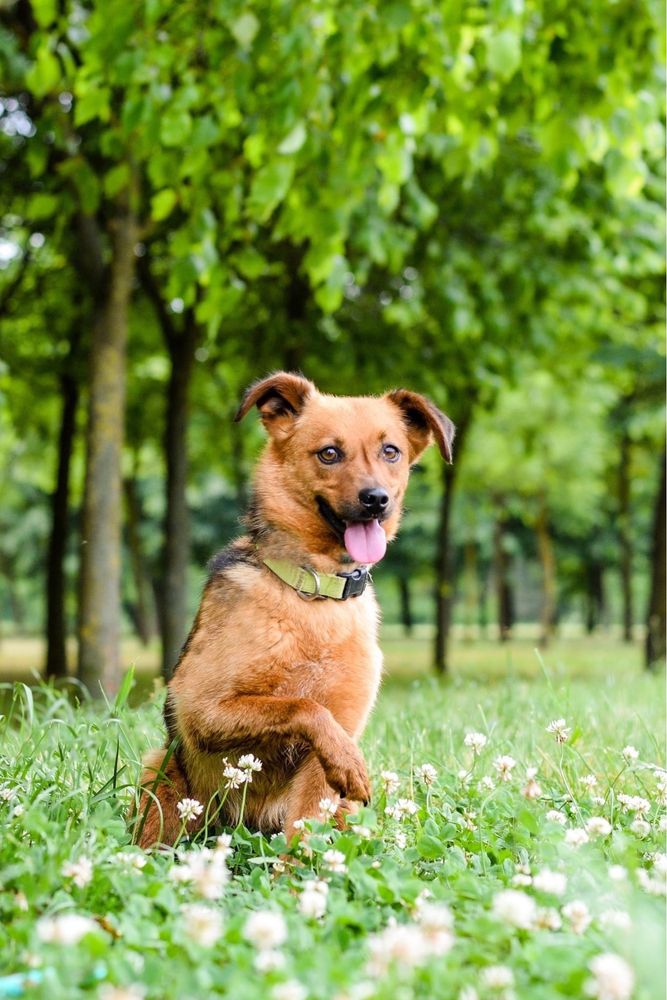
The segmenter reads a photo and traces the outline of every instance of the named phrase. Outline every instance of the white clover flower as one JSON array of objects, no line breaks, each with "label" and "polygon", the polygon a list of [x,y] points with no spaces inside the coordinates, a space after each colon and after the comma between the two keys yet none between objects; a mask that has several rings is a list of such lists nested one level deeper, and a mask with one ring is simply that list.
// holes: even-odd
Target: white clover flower
[{"label": "white clover flower", "polygon": [[276,911],[260,910],[250,914],[245,923],[243,933],[245,938],[260,951],[269,951],[277,948],[287,940],[287,927],[283,916]]},{"label": "white clover flower", "polygon": [[521,792],[521,793],[525,799],[532,800],[539,798],[542,794],[542,790],[536,779],[537,772],[537,768],[531,767],[526,770],[526,783]]},{"label": "white clover flower", "polygon": [[589,836],[598,837],[607,837],[612,831],[612,827],[606,818],[599,816],[592,816],[585,823],[585,829]]},{"label": "white clover flower", "polygon": [[286,864],[281,858],[277,858],[271,862],[271,868],[274,874],[278,875],[283,874],[286,870]]},{"label": "white clover flower", "polygon": [[567,877],[561,873],[550,870],[545,868],[533,877],[533,886],[539,891],[553,895],[561,896],[565,893],[567,886]]},{"label": "white clover flower", "polygon": [[19,818],[24,815],[25,811],[24,804],[19,803],[12,808],[11,815],[14,817]]},{"label": "white clover flower", "polygon": [[651,824],[640,816],[637,816],[630,825],[630,829],[638,838],[643,839],[648,836],[651,830]]},{"label": "white clover flower", "polygon": [[511,773],[517,762],[509,755],[501,755],[494,760],[493,765],[497,771],[501,781],[508,782],[511,780]]},{"label": "white clover flower", "polygon": [[240,757],[237,764],[238,768],[244,772],[248,783],[252,783],[252,773],[262,771],[262,761],[257,758],[252,754],[245,754]]},{"label": "white clover flower", "polygon": [[350,824],[350,830],[356,834],[360,839],[364,839],[366,840],[372,838],[372,832],[370,828],[362,824]]},{"label": "white clover flower", "polygon": [[233,849],[231,845],[232,841],[232,836],[229,834],[221,834],[216,839],[216,845],[214,849],[216,854],[221,856],[226,861],[233,853]]},{"label": "white clover flower", "polygon": [[323,852],[322,859],[326,868],[333,873],[344,873],[347,871],[347,867],[345,863],[345,856],[342,852],[332,849]]},{"label": "white clover flower", "polygon": [[459,993],[458,1000],[479,1000],[479,996],[477,992],[474,987],[469,985],[463,987]]},{"label": "white clover flower", "polygon": [[181,821],[188,822],[194,820],[202,814],[204,807],[198,800],[190,798],[184,798],[178,802],[176,807]]},{"label": "white clover flower", "polygon": [[307,882],[299,898],[299,909],[302,915],[311,919],[318,919],[323,916],[326,911],[328,890],[329,890],[327,883],[321,880],[315,880]]},{"label": "white clover flower", "polygon": [[465,768],[461,768],[457,774],[458,779],[465,785],[469,784],[472,779],[472,771]]},{"label": "white clover flower", "polygon": [[394,840],[399,850],[404,850],[407,846],[407,837],[406,833],[402,830],[397,830],[394,836]]},{"label": "white clover flower", "polygon": [[507,889],[496,894],[493,899],[492,912],[495,917],[514,927],[522,929],[531,929],[535,924],[537,909],[535,901],[524,892],[512,889]]},{"label": "white clover flower", "polygon": [[565,743],[571,734],[571,728],[567,728],[565,719],[561,718],[552,721],[546,728],[547,732],[554,735],[555,738],[558,743]]},{"label": "white clover flower", "polygon": [[387,770],[382,770],[380,776],[385,794],[390,795],[394,793],[398,790],[400,784],[398,775],[395,772]]},{"label": "white clover flower", "polygon": [[16,796],[16,790],[9,787],[10,786],[4,786],[0,787],[0,800],[7,802],[12,801]]},{"label": "white clover flower", "polygon": [[621,803],[625,812],[633,812],[639,815],[643,815],[650,810],[650,802],[645,798],[641,796],[632,796],[621,792],[617,797],[619,802]]},{"label": "white clover flower", "polygon": [[274,972],[283,968],[285,964],[285,957],[283,953],[277,950],[271,949],[257,950],[254,959],[254,966],[257,971],[262,974],[267,974]]},{"label": "white clover flower", "polygon": [[293,821],[293,828],[298,831],[301,831],[305,829],[305,818],[301,818]]},{"label": "white clover flower", "polygon": [[543,908],[538,910],[536,921],[536,926],[540,929],[554,931],[560,930],[562,926],[562,922],[559,912],[554,908]]},{"label": "white clover flower", "polygon": [[486,775],[482,777],[478,784],[478,789],[483,792],[486,791],[492,791],[495,787],[495,782],[491,776]]},{"label": "white clover flower", "polygon": [[112,863],[139,871],[145,867],[147,860],[144,854],[137,852],[130,852],[120,851],[110,857]]},{"label": "white clover flower", "polygon": [[37,923],[37,934],[42,942],[66,946],[75,945],[87,934],[98,931],[98,925],[89,917],[73,913],[65,913],[50,917],[40,918]]},{"label": "white clover flower", "polygon": [[249,772],[245,772],[239,768],[228,763],[226,758],[223,758],[223,776],[227,779],[224,787],[228,790],[236,789],[248,781]]},{"label": "white clover flower", "polygon": [[110,984],[106,984],[101,987],[98,995],[101,1000],[143,1000],[146,991],[144,987],[136,984],[121,986],[115,986]]},{"label": "white clover flower", "polygon": [[567,821],[566,815],[562,811],[555,809],[551,809],[546,814],[546,818],[548,821],[556,823],[560,825],[565,825]]},{"label": "white clover flower", "polygon": [[451,948],[454,943],[453,926],[453,916],[451,910],[446,905],[439,903],[422,902],[417,909],[417,921],[423,933],[429,953],[434,956],[440,956],[446,954]]},{"label": "white clover flower", "polygon": [[514,983],[514,976],[512,971],[509,967],[500,965],[494,965],[482,970],[481,978],[483,985],[489,989],[496,990],[507,989],[512,987]]},{"label": "white clover flower", "polygon": [[338,810],[338,802],[328,797],[326,797],[319,800],[319,807],[325,818],[333,818]]},{"label": "white clover flower", "polygon": [[572,930],[575,934],[579,935],[583,934],[590,924],[592,919],[587,906],[582,900],[575,900],[566,904],[562,909],[562,914],[569,923]]},{"label": "white clover flower", "polygon": [[588,774],[580,777],[580,783],[590,790],[596,786],[598,782],[598,780],[596,776],[592,774]]},{"label": "white clover flower", "polygon": [[388,805],[385,809],[385,814],[398,821],[402,820],[405,816],[417,814],[418,806],[413,800],[405,798],[399,798],[394,804]]},{"label": "white clover flower", "polygon": [[637,870],[637,880],[641,888],[652,895],[665,895],[667,892],[667,882],[662,874],[655,878],[644,869],[641,868]]},{"label": "white clover flower", "polygon": [[426,904],[428,900],[432,898],[432,894],[431,889],[425,888],[420,891],[415,900],[413,906],[415,914],[418,914],[421,908]]},{"label": "white clover flower", "polygon": [[425,763],[415,769],[415,775],[418,781],[427,786],[431,786],[437,778],[437,770],[430,763]]},{"label": "white clover flower", "polygon": [[565,834],[565,843],[569,846],[577,847],[581,846],[589,841],[589,837],[586,831],[580,828],[575,828],[573,829],[568,829]]},{"label": "white clover flower", "polygon": [[464,745],[467,747],[472,749],[474,754],[480,754],[488,742],[487,738],[484,734],[477,732],[468,732],[464,738]]},{"label": "white clover flower", "polygon": [[631,928],[632,924],[631,918],[626,911],[613,909],[603,911],[600,915],[599,920],[602,926],[609,928],[623,930],[627,931]]},{"label": "white clover flower", "polygon": [[620,882],[627,878],[627,869],[621,865],[615,864],[609,867],[608,874],[612,881]]},{"label": "white clover flower", "polygon": [[173,865],[169,871],[169,878],[173,881],[179,883],[191,883],[197,894],[206,899],[212,900],[220,897],[229,878],[229,874],[223,854],[205,847],[198,851],[181,851],[177,853],[181,863]]},{"label": "white clover flower", "polygon": [[603,796],[595,795],[591,797],[591,801],[596,805],[603,806],[605,803],[605,799]]},{"label": "white clover flower", "polygon": [[625,760],[629,762],[639,759],[639,753],[635,747],[631,745],[626,745],[621,752]]},{"label": "white clover flower", "polygon": [[382,931],[368,937],[367,942],[370,957],[367,966],[367,972],[373,976],[384,976],[394,961],[401,967],[409,967],[418,965],[424,962],[429,954],[428,945],[424,935],[419,927],[412,925],[403,925],[391,924]]},{"label": "white clover flower", "polygon": [[513,876],[512,881],[512,885],[515,887],[525,887],[531,885],[533,881],[533,879],[531,875],[519,872]]},{"label": "white clover flower", "polygon": [[593,977],[586,985],[586,993],[597,1000],[630,1000],[634,987],[635,978],[633,970],[624,959],[614,953],[605,953],[597,956],[588,964]]},{"label": "white clover flower", "polygon": [[654,775],[657,785],[657,800],[660,805],[667,806],[667,772],[659,768],[654,770]]},{"label": "white clover flower", "polygon": [[285,982],[278,984],[273,987],[271,995],[274,1000],[305,1000],[307,995],[307,991],[303,985],[295,980],[289,980]]},{"label": "white clover flower", "polygon": [[654,871],[663,875],[667,876],[667,855],[663,852],[656,852],[653,856],[653,867]]},{"label": "white clover flower", "polygon": [[664,833],[667,832],[667,814],[660,817],[658,823],[658,827],[659,831]]},{"label": "white clover flower", "polygon": [[212,947],[220,937],[222,930],[222,918],[220,912],[202,904],[194,904],[184,905],[181,909],[185,922],[184,932],[187,937],[202,947]]},{"label": "white clover flower", "polygon": [[64,863],[61,870],[63,876],[72,880],[79,888],[83,888],[91,882],[93,875],[93,865],[91,860],[85,856],[81,856],[77,861]]}]

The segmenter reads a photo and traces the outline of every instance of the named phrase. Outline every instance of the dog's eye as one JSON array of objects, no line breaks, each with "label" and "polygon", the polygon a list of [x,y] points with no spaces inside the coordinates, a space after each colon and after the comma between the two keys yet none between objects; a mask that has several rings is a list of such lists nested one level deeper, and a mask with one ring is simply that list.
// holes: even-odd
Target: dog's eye
[{"label": "dog's eye", "polygon": [[401,452],[399,448],[391,444],[385,444],[382,449],[382,454],[386,461],[391,462],[396,462],[401,456]]},{"label": "dog's eye", "polygon": [[318,458],[324,465],[330,465],[335,464],[341,460],[343,456],[342,451],[338,448],[334,446],[327,446],[316,453]]}]

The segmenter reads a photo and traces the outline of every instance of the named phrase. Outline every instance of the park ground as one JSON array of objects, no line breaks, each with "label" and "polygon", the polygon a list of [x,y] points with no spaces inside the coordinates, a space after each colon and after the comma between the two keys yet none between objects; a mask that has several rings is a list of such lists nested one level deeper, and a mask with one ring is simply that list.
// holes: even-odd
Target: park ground
[{"label": "park ground", "polygon": [[[538,654],[530,635],[508,644],[456,641],[452,651],[454,670],[445,682],[428,673],[429,640],[424,632],[409,640],[390,627],[384,637],[388,675],[363,743],[374,785],[374,800],[356,828],[340,834],[325,824],[310,827],[296,866],[281,867],[286,843],[231,829],[228,840],[182,845],[181,853],[144,854],[132,847],[124,819],[143,750],[162,741],[160,714],[163,693],[139,661],[134,691],[127,684],[114,705],[79,704],[62,691],[7,680],[4,684],[0,792],[4,833],[0,847],[0,976],[31,973],[30,997],[173,1000],[222,996],[242,1000],[411,1000],[545,1000],[591,996],[603,1000],[656,1000],[664,996],[665,802],[664,679],[641,672],[640,649],[609,637],[567,637]],[[10,649],[15,670],[19,648],[9,638],[3,642],[3,664]],[[10,995],[17,981],[0,979],[0,997]],[[23,647],[25,676],[30,677],[30,653]]]}]

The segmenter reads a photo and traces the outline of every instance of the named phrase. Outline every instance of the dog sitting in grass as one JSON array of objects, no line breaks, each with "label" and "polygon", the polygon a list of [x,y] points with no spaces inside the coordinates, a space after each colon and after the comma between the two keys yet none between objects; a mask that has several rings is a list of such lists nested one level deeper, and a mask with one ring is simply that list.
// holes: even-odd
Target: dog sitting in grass
[{"label": "dog sitting in grass", "polygon": [[[168,748],[149,752],[145,758],[135,836],[142,847],[174,843],[184,830],[191,836],[215,813],[217,822],[235,826],[242,814],[247,827],[269,834],[283,830],[289,841],[303,818],[322,818],[322,799],[337,804],[336,823],[344,825],[345,815],[370,799],[371,790],[364,760],[358,745],[379,687],[382,662],[377,636],[379,614],[369,577],[369,567],[381,560],[398,527],[411,465],[434,439],[446,461],[450,461],[455,426],[425,397],[401,388],[377,397],[338,397],[322,394],[301,375],[280,372],[250,386],[234,419],[241,420],[255,404],[270,439],[257,467],[252,504],[246,519],[247,532],[214,558],[197,615],[168,688],[165,709]],[[225,778],[248,753],[260,759],[262,766],[242,788]],[[193,798],[207,808],[198,815],[178,813],[177,803]]]}]

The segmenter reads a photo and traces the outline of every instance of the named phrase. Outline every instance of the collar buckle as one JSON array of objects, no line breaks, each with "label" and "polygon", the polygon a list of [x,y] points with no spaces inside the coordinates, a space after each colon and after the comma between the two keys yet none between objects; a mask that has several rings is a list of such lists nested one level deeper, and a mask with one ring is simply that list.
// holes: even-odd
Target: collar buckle
[{"label": "collar buckle", "polygon": [[365,567],[357,569],[350,573],[339,573],[337,575],[345,579],[345,583],[341,599],[344,600],[348,598],[360,596],[364,592],[370,576],[369,570]]}]

